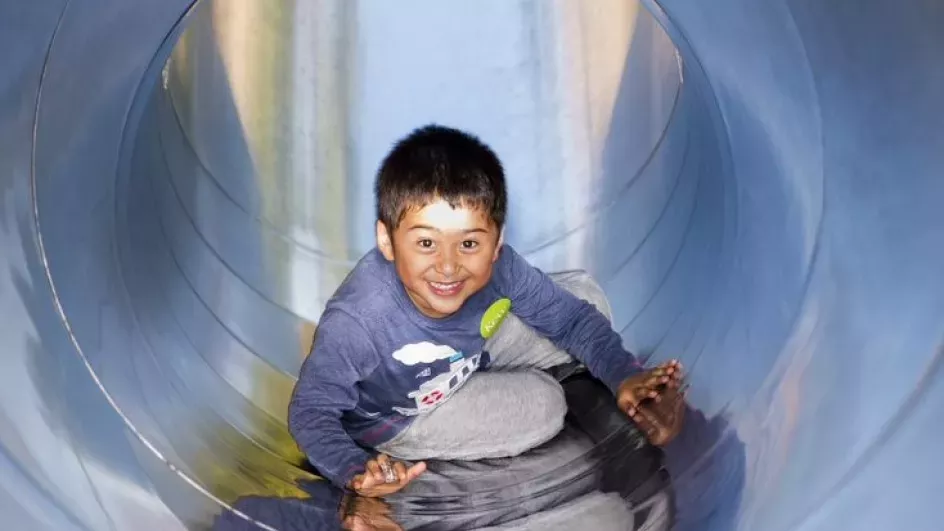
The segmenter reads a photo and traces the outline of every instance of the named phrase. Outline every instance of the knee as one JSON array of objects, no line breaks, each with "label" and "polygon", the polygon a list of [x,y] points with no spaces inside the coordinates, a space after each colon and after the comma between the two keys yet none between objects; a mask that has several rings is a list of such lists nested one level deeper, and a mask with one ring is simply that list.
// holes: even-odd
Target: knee
[{"label": "knee", "polygon": [[532,370],[527,370],[518,374],[522,388],[529,390],[528,397],[531,422],[535,424],[537,429],[542,432],[552,427],[552,431],[546,435],[556,434],[563,426],[564,419],[568,410],[565,394],[563,388],[557,380],[542,371]]},{"label": "knee", "polygon": [[608,320],[612,321],[612,312],[610,303],[602,287],[593,276],[583,270],[575,270],[551,275],[553,280],[561,286],[579,298],[590,303],[598,309]]},{"label": "knee", "polygon": [[567,410],[566,400],[564,390],[561,384],[553,377],[547,373],[541,370],[531,369],[522,372],[523,378],[532,380],[530,384],[535,393],[535,398],[540,402],[547,405],[553,416],[564,415]]}]

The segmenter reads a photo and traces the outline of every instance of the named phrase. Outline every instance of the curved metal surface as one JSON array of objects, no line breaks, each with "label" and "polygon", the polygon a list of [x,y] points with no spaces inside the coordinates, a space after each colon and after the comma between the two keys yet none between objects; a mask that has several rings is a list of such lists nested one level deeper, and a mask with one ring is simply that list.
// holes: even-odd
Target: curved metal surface
[{"label": "curved metal surface", "polygon": [[307,496],[296,450],[284,429],[285,401],[323,303],[355,259],[371,245],[371,173],[390,142],[421,122],[440,121],[476,131],[497,149],[509,170],[512,198],[509,240],[545,269],[588,267],[605,285],[628,347],[653,358],[680,356],[692,374],[692,413],[683,436],[668,449],[683,529],[869,529],[901,524],[913,529],[937,529],[933,502],[944,487],[944,470],[932,451],[943,439],[933,414],[944,401],[939,370],[944,332],[944,219],[936,210],[944,191],[941,35],[944,11],[937,3],[866,0],[849,7],[834,3],[664,0],[647,12],[633,2],[397,2],[202,2],[191,12],[188,0],[55,2],[0,1],[0,250],[0,515],[20,529],[202,528],[225,506],[247,497]]}]

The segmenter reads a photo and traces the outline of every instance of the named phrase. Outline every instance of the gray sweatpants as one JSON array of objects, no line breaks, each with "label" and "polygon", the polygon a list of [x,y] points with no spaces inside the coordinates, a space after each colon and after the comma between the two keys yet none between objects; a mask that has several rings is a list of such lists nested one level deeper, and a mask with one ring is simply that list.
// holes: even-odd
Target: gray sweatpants
[{"label": "gray sweatpants", "polygon": [[[395,458],[410,461],[430,459],[449,460],[470,460],[516,456],[549,441],[562,430],[567,409],[563,390],[557,380],[541,370],[573,361],[572,357],[509,313],[498,330],[484,345],[492,359],[489,371],[476,373],[446,401],[428,413],[416,417],[411,426],[376,449]],[[549,275],[555,282],[578,297],[591,303],[611,320],[611,310],[602,288],[584,271],[572,271]]]}]

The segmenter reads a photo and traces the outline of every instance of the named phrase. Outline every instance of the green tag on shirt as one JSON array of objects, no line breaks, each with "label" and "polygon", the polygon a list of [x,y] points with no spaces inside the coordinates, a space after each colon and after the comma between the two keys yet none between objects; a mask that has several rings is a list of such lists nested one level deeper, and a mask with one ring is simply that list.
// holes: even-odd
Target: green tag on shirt
[{"label": "green tag on shirt", "polygon": [[480,326],[480,332],[482,337],[486,339],[490,338],[498,329],[510,310],[511,306],[511,301],[507,298],[501,298],[493,303],[484,313]]}]

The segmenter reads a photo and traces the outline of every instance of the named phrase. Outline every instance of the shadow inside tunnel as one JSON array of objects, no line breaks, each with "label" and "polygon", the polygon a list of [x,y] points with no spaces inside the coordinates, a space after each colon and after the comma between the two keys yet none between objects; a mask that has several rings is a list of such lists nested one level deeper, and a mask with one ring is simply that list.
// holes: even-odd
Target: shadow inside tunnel
[{"label": "shadow inside tunnel", "polygon": [[677,500],[676,531],[729,531],[735,529],[746,480],[746,447],[722,412],[710,417],[690,406],[685,411],[685,423],[678,437],[665,447],[665,462],[672,478]]}]

